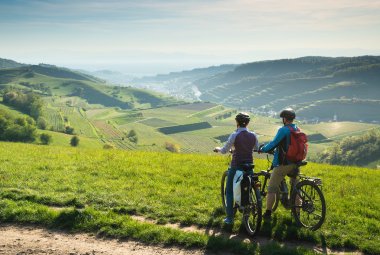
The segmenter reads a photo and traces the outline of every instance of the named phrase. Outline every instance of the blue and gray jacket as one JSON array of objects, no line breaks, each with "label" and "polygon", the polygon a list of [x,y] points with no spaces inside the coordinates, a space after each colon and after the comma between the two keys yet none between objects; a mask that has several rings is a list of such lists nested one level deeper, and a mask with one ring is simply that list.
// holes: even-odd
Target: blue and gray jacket
[{"label": "blue and gray jacket", "polygon": [[246,128],[239,127],[235,132],[230,135],[227,142],[221,150],[220,152],[223,154],[227,153],[233,146],[235,148],[233,154],[232,160],[230,166],[232,168],[237,168],[245,163],[253,163],[253,155],[252,157],[253,150],[258,150],[258,141],[257,137],[255,133],[250,131]]},{"label": "blue and gray jacket", "polygon": [[290,126],[297,131],[298,127],[294,124],[289,124],[279,128],[279,129],[274,139],[263,147],[260,149],[264,152],[268,152],[274,150],[274,159],[272,164],[274,168],[280,165],[288,165],[288,163],[286,159],[285,154],[287,152],[290,142],[290,136],[291,130],[286,126]]}]

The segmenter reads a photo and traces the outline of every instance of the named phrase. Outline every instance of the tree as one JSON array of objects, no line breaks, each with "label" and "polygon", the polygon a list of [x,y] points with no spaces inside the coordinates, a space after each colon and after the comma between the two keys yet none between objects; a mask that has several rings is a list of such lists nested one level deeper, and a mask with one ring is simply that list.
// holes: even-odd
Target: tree
[{"label": "tree", "polygon": [[74,134],[74,128],[70,127],[71,126],[66,126],[65,129],[65,133],[68,134]]},{"label": "tree", "polygon": [[47,128],[48,124],[47,120],[45,118],[41,117],[39,117],[37,121],[37,124],[38,128],[45,130]]},{"label": "tree", "polygon": [[136,131],[132,129],[128,134],[127,137],[130,137],[137,136],[137,135]]},{"label": "tree", "polygon": [[75,147],[79,145],[79,142],[80,140],[78,136],[74,136],[72,137],[70,142],[71,146]]},{"label": "tree", "polygon": [[137,144],[138,140],[137,134],[135,130],[131,130],[128,134],[127,136],[130,141]]},{"label": "tree", "polygon": [[42,144],[47,145],[51,143],[52,141],[52,136],[49,134],[44,133],[40,135],[40,139]]}]

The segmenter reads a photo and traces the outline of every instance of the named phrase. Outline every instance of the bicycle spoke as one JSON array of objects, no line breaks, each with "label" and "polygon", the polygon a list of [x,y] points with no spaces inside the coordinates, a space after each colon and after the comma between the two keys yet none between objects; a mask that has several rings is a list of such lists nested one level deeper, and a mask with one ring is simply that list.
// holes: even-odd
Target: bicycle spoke
[{"label": "bicycle spoke", "polygon": [[[292,203],[294,203],[292,207],[292,211],[295,216],[297,223],[304,227],[314,230],[318,229],[322,224],[324,220],[326,211],[324,198],[322,193],[320,189],[311,181],[305,180],[298,185],[292,198]],[[295,205],[299,202],[301,202],[301,205]]]}]

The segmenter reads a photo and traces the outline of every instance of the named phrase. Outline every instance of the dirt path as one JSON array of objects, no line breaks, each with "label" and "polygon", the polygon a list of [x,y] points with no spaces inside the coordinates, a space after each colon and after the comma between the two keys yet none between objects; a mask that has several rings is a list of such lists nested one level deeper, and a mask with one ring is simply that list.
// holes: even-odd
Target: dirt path
[{"label": "dirt path", "polygon": [[120,241],[108,239],[100,239],[90,235],[84,234],[70,234],[61,232],[51,231],[45,229],[33,227],[25,227],[10,225],[0,225],[0,254],[3,255],[49,254],[56,255],[96,255],[101,254],[124,255],[161,255],[165,254],[174,255],[202,255],[206,254],[210,255],[214,254],[199,250],[189,250],[181,249],[176,247],[172,248],[168,248],[157,246],[148,246],[137,242],[129,241]]},{"label": "dirt path", "polygon": [[[123,255],[161,255],[165,254],[172,255],[215,255],[217,254],[199,249],[182,249],[178,247],[167,247],[148,245],[132,241],[119,241],[115,239],[106,239],[98,238],[93,235],[87,234],[70,234],[65,232],[53,231],[33,226],[18,226],[6,224],[7,225],[0,225],[0,255],[21,255],[38,254],[61,255],[65,254],[70,255],[98,255],[102,254]],[[360,252],[350,252],[334,251],[315,246],[305,243],[294,243],[290,242],[281,245],[294,248],[300,245],[319,253],[326,254],[341,254],[360,255]],[[264,238],[256,239],[254,240],[260,245],[268,244],[270,240]],[[240,240],[244,242],[249,242],[249,239],[242,239],[232,234],[229,238]],[[198,232],[202,232],[202,229],[192,229],[190,227],[184,231]],[[216,255],[233,255],[232,253],[220,252]],[[225,234],[215,232],[212,234],[221,235]],[[177,228],[174,224],[172,227]]]}]

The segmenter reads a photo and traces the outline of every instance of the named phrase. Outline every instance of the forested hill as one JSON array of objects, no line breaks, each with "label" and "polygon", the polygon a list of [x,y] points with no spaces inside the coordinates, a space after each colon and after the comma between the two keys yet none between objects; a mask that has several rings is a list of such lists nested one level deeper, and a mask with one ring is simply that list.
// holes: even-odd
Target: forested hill
[{"label": "forested hill", "polygon": [[10,68],[14,68],[23,66],[25,64],[21,64],[16,62],[12,60],[0,58],[0,69]]},{"label": "forested hill", "polygon": [[[187,90],[191,92],[196,86],[199,99],[220,103],[234,107],[244,107],[263,114],[272,114],[287,106],[291,106],[296,109],[300,118],[310,120],[322,120],[326,121],[334,119],[352,121],[363,121],[367,122],[380,121],[380,56],[361,56],[359,57],[341,57],[337,58],[323,57],[307,57],[256,62],[239,65],[231,70],[188,81]],[[168,86],[175,88],[175,80],[163,80],[158,75],[156,79],[163,87]]]}]

